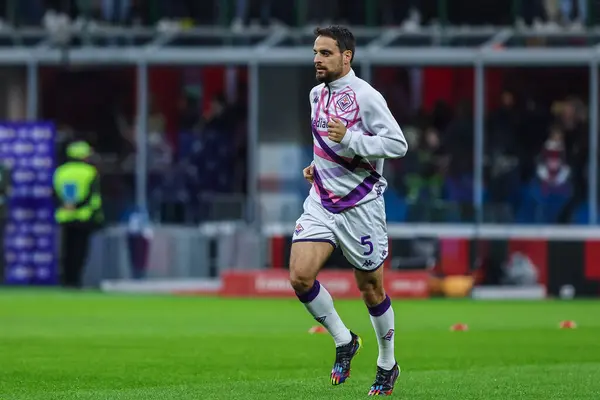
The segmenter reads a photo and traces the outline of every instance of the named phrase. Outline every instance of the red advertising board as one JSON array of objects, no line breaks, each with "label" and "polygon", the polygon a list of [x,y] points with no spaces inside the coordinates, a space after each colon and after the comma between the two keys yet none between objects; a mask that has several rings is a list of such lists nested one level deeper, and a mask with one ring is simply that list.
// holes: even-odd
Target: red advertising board
[{"label": "red advertising board", "polygon": [[[241,270],[239,271],[229,271],[222,274],[222,282],[221,295],[227,297],[290,297],[295,295],[290,285],[288,272],[283,270]],[[393,298],[429,298],[429,274],[423,271],[407,272],[386,271],[384,282],[387,293]],[[360,298],[360,293],[356,286],[353,271],[322,271],[317,278],[324,285],[334,298]]]}]

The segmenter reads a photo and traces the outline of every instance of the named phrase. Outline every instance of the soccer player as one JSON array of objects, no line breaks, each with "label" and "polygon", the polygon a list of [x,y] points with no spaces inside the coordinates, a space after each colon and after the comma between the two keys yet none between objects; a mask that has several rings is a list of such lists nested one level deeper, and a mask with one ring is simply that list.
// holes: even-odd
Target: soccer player
[{"label": "soccer player", "polygon": [[299,299],[310,313],[333,337],[336,347],[336,358],[331,374],[332,385],[343,384],[350,375],[351,361],[362,345],[362,339],[347,328],[336,311],[331,295],[316,279],[319,271],[338,245],[355,270],[355,277],[370,316],[378,341],[379,353],[375,380],[368,395],[390,395],[400,372],[394,353],[394,311],[383,287],[383,265],[388,253],[388,242],[383,194],[388,184],[382,176],[384,159],[403,157],[407,151],[407,143],[399,126],[393,117],[382,95],[366,82],[356,76],[351,67],[355,51],[355,40],[352,33],[344,27],[331,26],[315,29],[314,56],[316,79],[321,83],[310,91],[310,97],[314,156],[313,163],[303,170],[304,177],[312,184],[309,195],[304,203],[304,211],[296,223],[290,259],[290,281]]}]

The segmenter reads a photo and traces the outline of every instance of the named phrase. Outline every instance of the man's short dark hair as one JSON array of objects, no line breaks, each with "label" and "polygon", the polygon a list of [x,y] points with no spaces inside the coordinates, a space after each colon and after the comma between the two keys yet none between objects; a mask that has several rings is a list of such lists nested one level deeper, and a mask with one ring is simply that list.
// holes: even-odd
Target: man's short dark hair
[{"label": "man's short dark hair", "polygon": [[335,40],[339,48],[342,53],[347,50],[352,52],[351,62],[353,61],[355,53],[356,41],[351,31],[347,28],[342,26],[336,25],[331,25],[331,26],[322,28],[318,26],[314,31],[315,36],[323,36],[331,38]]}]

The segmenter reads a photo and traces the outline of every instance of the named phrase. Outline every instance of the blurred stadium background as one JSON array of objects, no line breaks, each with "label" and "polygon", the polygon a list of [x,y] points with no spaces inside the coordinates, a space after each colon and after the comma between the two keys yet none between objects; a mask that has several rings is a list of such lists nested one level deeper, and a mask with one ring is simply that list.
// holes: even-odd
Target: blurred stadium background
[{"label": "blurred stadium background", "polygon": [[[85,285],[109,290],[209,292],[223,290],[230,278],[254,294],[290,293],[284,279],[291,233],[308,189],[300,171],[311,159],[307,94],[314,81],[311,51],[315,24],[348,23],[354,30],[358,44],[355,71],[382,91],[411,144],[407,158],[388,162],[385,173],[391,184],[385,195],[392,250],[386,268],[398,273],[397,296],[421,297],[458,288],[455,295],[468,294],[472,286],[519,285],[517,296],[598,296],[600,287],[598,191],[598,64],[600,57],[600,7],[597,1],[485,0],[474,3],[464,0],[356,1],[149,0],[7,1],[0,4],[0,113],[4,123],[1,147],[4,167],[4,280],[9,284],[54,284],[59,281],[61,260],[59,230],[48,216],[53,206],[40,200],[49,194],[49,176],[64,159],[65,145],[79,139],[92,144],[101,179],[106,224],[94,236],[85,271]],[[348,266],[338,254],[326,265],[345,293]],[[30,149],[15,144],[19,135],[38,146]]]},{"label": "blurred stadium background", "polygon": [[[0,266],[0,394],[3,399],[309,399],[363,398],[371,382],[377,349],[367,313],[354,286],[352,268],[336,252],[319,277],[336,299],[336,306],[349,327],[364,334],[365,351],[353,365],[353,382],[338,390],[327,384],[332,355],[331,338],[306,334],[315,323],[294,298],[286,274],[291,235],[308,189],[301,172],[312,158],[308,94],[315,81],[312,60],[313,27],[340,22],[351,26],[358,42],[354,71],[383,93],[410,143],[407,157],[386,162],[385,172],[391,187],[385,194],[390,237],[390,255],[386,264],[386,288],[394,300],[397,319],[397,354],[404,372],[398,390],[413,399],[599,399],[600,267],[598,107],[600,48],[600,1],[584,0],[2,0],[0,6],[0,232],[3,249]],[[100,172],[105,222],[92,238],[81,292],[60,289],[64,259],[61,230],[53,219],[52,174],[64,161],[67,144],[84,140],[96,150],[92,160]],[[448,332],[455,323],[469,332]],[[435,297],[466,298],[457,301],[425,299]]]}]

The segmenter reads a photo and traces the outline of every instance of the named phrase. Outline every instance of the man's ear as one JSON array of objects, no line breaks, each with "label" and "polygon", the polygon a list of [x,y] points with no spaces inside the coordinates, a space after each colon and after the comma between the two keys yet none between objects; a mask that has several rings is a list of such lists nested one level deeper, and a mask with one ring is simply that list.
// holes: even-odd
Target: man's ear
[{"label": "man's ear", "polygon": [[353,54],[351,50],[347,50],[343,52],[344,62],[348,64],[351,62],[352,56]]}]

